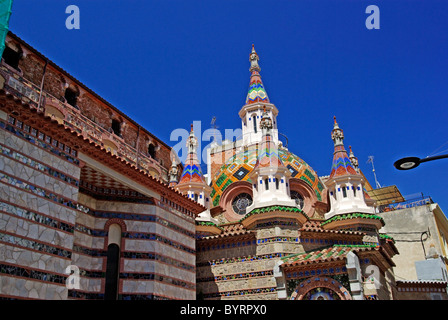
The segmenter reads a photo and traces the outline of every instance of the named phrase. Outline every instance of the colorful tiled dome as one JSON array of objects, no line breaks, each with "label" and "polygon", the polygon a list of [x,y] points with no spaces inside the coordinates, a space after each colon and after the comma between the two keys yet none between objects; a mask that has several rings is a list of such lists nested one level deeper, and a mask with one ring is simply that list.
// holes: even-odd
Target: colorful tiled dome
[{"label": "colorful tiled dome", "polygon": [[[249,179],[249,174],[253,169],[257,162],[257,149],[250,149],[233,156],[217,171],[213,178],[211,183],[212,191],[210,195],[214,206],[218,205],[222,194],[232,183],[240,181],[247,181],[251,183],[253,182]],[[314,170],[303,160],[289,151],[282,149],[278,149],[278,155],[284,166],[288,168],[291,173],[291,178],[300,179],[309,185],[314,191],[319,201],[322,201],[323,195],[324,185]]]}]

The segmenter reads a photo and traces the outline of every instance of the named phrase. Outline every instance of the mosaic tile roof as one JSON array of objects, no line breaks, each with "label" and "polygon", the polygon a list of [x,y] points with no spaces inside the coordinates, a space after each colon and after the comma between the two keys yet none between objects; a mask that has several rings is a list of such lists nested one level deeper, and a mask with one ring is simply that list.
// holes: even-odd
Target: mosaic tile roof
[{"label": "mosaic tile roof", "polygon": [[192,182],[196,182],[206,184],[206,182],[201,169],[197,155],[197,139],[194,134],[193,127],[192,123],[191,128],[190,135],[187,141],[188,153],[185,162],[183,170],[178,184],[183,184]]},{"label": "mosaic tile roof", "polygon": [[362,232],[356,231],[342,230],[338,230],[324,229],[320,226],[324,225],[324,222],[320,221],[316,221],[310,220],[304,224],[300,230],[302,234],[307,233],[335,234],[348,235],[362,236],[365,234]]},{"label": "mosaic tile roof", "polygon": [[254,209],[245,215],[239,222],[241,222],[251,216],[254,215],[267,212],[278,211],[285,211],[289,212],[300,213],[302,214],[309,219],[305,212],[304,212],[300,209],[296,207],[282,206],[275,205],[266,207],[260,208],[258,208]]},{"label": "mosaic tile roof", "polygon": [[336,146],[332,164],[330,178],[337,176],[340,176],[352,174],[354,175],[357,174],[356,170],[354,169],[345,149],[343,145],[341,146]]},{"label": "mosaic tile roof", "polygon": [[191,154],[187,159],[185,163],[179,183],[180,184],[192,182],[206,183],[200,166],[195,155]]},{"label": "mosaic tile roof", "polygon": [[249,104],[258,102],[262,102],[269,103],[269,99],[261,79],[260,72],[261,68],[258,64],[259,57],[255,50],[254,46],[252,44],[252,51],[249,57],[249,61],[251,62],[251,66],[249,70],[251,74],[250,82],[248,92],[246,99],[246,104]]},{"label": "mosaic tile roof", "polygon": [[241,236],[248,235],[253,236],[256,234],[250,230],[245,229],[243,225],[239,223],[233,223],[231,224],[222,224],[218,226],[219,228],[223,230],[222,234],[205,237],[203,238],[204,240],[208,239],[209,240],[214,239],[229,238],[227,237]]},{"label": "mosaic tile roof", "polygon": [[334,127],[331,134],[334,145],[334,153],[331,171],[330,178],[339,176],[350,175],[355,175],[359,173],[354,169],[351,161],[348,155],[346,150],[345,150],[343,142],[344,138],[343,130],[341,129],[336,121],[336,117],[334,117]]},{"label": "mosaic tile roof", "polygon": [[281,258],[284,263],[284,267],[310,264],[328,262],[332,262],[337,261],[344,260],[349,252],[353,250],[357,251],[362,250],[370,250],[379,246],[374,245],[333,245],[333,246],[322,249],[309,252],[289,255]]},{"label": "mosaic tile roof", "polygon": [[262,82],[261,77],[257,71],[253,71],[252,74],[250,83],[247,96],[246,99],[246,104],[256,103],[257,102],[262,102],[269,103],[269,99],[266,91]]},{"label": "mosaic tile roof", "polygon": [[[219,205],[219,201],[222,194],[228,186],[235,182],[242,181],[247,181],[252,183],[248,176],[255,166],[257,162],[258,158],[256,149],[248,149],[229,158],[227,162],[218,170],[212,179],[211,188],[212,186],[211,196],[214,206]],[[316,173],[307,163],[297,156],[290,152],[284,149],[278,149],[278,158],[282,161],[284,166],[291,172],[291,178],[300,179],[312,187],[319,201],[322,201],[324,185]]]},{"label": "mosaic tile roof", "polygon": [[382,217],[373,214],[363,213],[349,213],[347,214],[342,214],[336,215],[322,223],[321,226],[323,226],[334,221],[337,221],[351,219],[360,218],[378,220],[382,222],[384,225],[384,221]]},{"label": "mosaic tile roof", "polygon": [[263,142],[262,147],[259,154],[257,162],[253,168],[261,168],[272,167],[277,168],[284,167],[284,165],[280,159],[278,152],[278,148],[272,143],[270,134],[263,137]]}]

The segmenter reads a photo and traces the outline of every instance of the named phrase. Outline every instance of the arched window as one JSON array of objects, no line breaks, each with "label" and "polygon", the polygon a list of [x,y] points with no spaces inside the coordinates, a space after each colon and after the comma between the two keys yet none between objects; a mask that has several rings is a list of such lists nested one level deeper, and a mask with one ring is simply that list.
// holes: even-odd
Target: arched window
[{"label": "arched window", "polygon": [[269,183],[268,178],[265,178],[265,190],[269,190]]},{"label": "arched window", "polygon": [[347,196],[346,186],[342,186],[342,190],[343,196],[345,199]]},{"label": "arched window", "polygon": [[276,188],[278,191],[279,187],[279,179],[277,178],[273,178],[275,179]]},{"label": "arched window", "polygon": [[252,116],[253,120],[254,132],[257,133],[257,126],[256,115],[254,115]]},{"label": "arched window", "polygon": [[121,241],[121,227],[117,224],[113,224],[109,227],[108,234],[108,242],[107,253],[106,260],[107,258],[106,268],[105,289],[104,300],[116,300],[118,293],[119,270],[120,262],[120,247],[119,245]]}]

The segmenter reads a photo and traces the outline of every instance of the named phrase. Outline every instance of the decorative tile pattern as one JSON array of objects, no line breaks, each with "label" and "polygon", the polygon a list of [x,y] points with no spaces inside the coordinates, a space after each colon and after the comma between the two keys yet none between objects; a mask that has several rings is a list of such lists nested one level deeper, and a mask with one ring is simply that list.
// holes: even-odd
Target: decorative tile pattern
[{"label": "decorative tile pattern", "polygon": [[248,104],[256,102],[269,102],[268,96],[266,91],[261,81],[261,79],[254,81],[256,82],[251,82],[248,92],[246,100],[246,104]]},{"label": "decorative tile pattern", "polygon": [[343,145],[341,146],[336,146],[335,149],[330,177],[340,176],[345,175],[351,174],[356,175],[357,173],[355,169],[353,167],[345,149]]},{"label": "decorative tile pattern", "polygon": [[[253,170],[258,161],[257,150],[254,149],[250,150],[246,150],[231,157],[216,173],[211,184],[212,188],[211,196],[214,206],[219,205],[219,200],[222,194],[228,186],[235,182],[244,181],[252,182],[249,178],[249,172]],[[323,184],[316,173],[307,163],[297,156],[290,152],[279,148],[275,156],[291,171],[293,178],[300,179],[306,179],[305,182],[309,184],[314,190],[319,200],[322,199]],[[247,174],[243,175],[245,171]]]}]

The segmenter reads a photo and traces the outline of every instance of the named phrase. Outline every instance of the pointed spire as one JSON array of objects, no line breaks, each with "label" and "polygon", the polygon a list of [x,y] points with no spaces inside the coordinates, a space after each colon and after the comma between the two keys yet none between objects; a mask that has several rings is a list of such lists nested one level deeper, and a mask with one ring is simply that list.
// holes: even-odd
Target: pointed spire
[{"label": "pointed spire", "polygon": [[343,130],[339,126],[336,120],[336,117],[334,117],[334,127],[331,134],[332,139],[334,143],[334,151],[332,167],[330,178],[336,176],[340,176],[354,174],[358,174],[356,170],[354,169],[345,149],[343,143],[344,137]]},{"label": "pointed spire", "polygon": [[350,145],[349,147],[350,152],[349,154],[349,158],[353,167],[356,171],[358,174],[359,172],[359,166],[358,159],[354,154]]},{"label": "pointed spire", "polygon": [[188,151],[188,153],[179,183],[179,185],[184,183],[195,182],[206,183],[197,157],[197,151],[196,151],[198,144],[197,139],[194,134],[193,127],[192,123],[190,134],[187,140],[186,144]]},{"label": "pointed spire", "polygon": [[249,70],[251,73],[250,83],[248,92],[246,100],[246,104],[249,104],[257,102],[262,102],[269,103],[269,99],[266,91],[264,88],[261,78],[260,73],[259,73],[261,69],[258,63],[259,57],[255,49],[253,44],[252,46],[252,50],[249,56],[250,66]]}]

